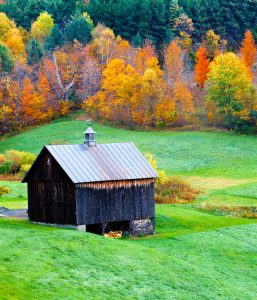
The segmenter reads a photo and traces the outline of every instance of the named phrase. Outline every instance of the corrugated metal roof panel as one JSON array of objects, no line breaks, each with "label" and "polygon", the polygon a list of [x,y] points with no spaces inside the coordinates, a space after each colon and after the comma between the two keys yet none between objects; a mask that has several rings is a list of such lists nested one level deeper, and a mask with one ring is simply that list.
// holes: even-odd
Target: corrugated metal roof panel
[{"label": "corrugated metal roof panel", "polygon": [[156,178],[158,175],[148,162],[135,146],[133,143],[113,143],[111,144],[99,144],[95,147],[89,147],[86,145],[47,145],[46,147],[74,183],[97,182],[104,181],[127,180],[147,178]]}]

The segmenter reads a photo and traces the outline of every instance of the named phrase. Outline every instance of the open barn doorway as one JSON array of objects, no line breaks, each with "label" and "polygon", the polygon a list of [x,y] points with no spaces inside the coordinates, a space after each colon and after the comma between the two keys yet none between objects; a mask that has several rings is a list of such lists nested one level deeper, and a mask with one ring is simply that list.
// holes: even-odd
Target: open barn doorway
[{"label": "open barn doorway", "polygon": [[95,224],[91,224],[86,226],[86,232],[88,232],[96,234],[103,235],[111,237],[117,237],[128,236],[130,231],[130,222],[128,221],[118,221],[116,222],[101,223]]}]

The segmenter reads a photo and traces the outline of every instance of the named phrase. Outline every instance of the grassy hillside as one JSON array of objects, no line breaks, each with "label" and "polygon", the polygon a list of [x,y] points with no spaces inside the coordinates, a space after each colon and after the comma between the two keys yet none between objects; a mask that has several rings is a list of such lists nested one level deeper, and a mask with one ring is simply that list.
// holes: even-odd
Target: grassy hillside
[{"label": "grassy hillside", "polygon": [[[244,206],[255,210],[257,206],[257,141],[256,137],[240,136],[227,133],[185,132],[146,132],[122,130],[96,124],[94,127],[97,132],[97,142],[133,141],[143,152],[150,151],[156,156],[160,168],[165,169],[168,173],[185,177],[202,191],[193,204],[187,205],[156,205],[156,236],[143,238],[115,240],[67,229],[60,229],[30,224],[26,221],[0,219],[0,299],[153,299],[254,299],[257,292],[255,263],[257,259],[257,220],[208,213],[199,209],[205,204],[220,206],[226,205],[234,208]],[[82,143],[86,123],[81,121],[67,120],[39,127],[13,137],[0,141],[0,152],[10,149],[26,150],[37,154],[45,143]],[[12,189],[12,193],[0,197],[0,206],[19,208],[26,206],[26,185],[16,182],[8,182],[0,181],[0,185],[6,185]]]},{"label": "grassy hillside", "polygon": [[218,217],[186,209],[163,205],[157,209],[157,231],[161,234],[151,238],[141,239],[115,240],[72,230],[58,229],[36,225],[23,221],[0,220],[0,281],[1,299],[122,299],[255,299],[256,291],[256,271],[254,267],[256,256],[257,223],[250,220]]},{"label": "grassy hillside", "polygon": [[[95,123],[94,128],[97,133],[97,142],[101,143],[108,142],[133,141],[143,152],[150,151],[154,153],[159,163],[159,167],[164,169],[169,173],[181,174],[187,176],[216,177],[232,179],[257,178],[257,164],[255,163],[257,158],[257,141],[256,137],[235,135],[227,133],[187,132],[144,132],[123,130],[96,124]],[[44,144],[53,143],[83,143],[84,139],[83,133],[87,127],[86,122],[70,120],[71,121],[58,122],[36,128],[10,138],[0,141],[0,153],[8,149],[26,150],[37,154]]]},{"label": "grassy hillside", "polygon": [[[95,124],[94,128],[97,133],[97,142],[102,143],[109,142],[132,141],[136,144],[141,151],[145,152],[149,151],[153,153],[157,159],[159,168],[163,168],[168,174],[183,176],[204,193],[198,197],[197,203],[208,202],[219,205],[228,203],[231,205],[246,205],[257,206],[257,139],[253,136],[245,136],[226,133],[194,132],[153,132],[131,131]],[[53,143],[83,143],[84,138],[83,133],[87,125],[84,121],[71,120],[60,120],[51,124],[36,128],[23,133],[0,141],[0,153],[8,149],[26,150],[38,154],[44,144]],[[8,207],[14,207],[16,202],[18,207],[22,206],[21,198],[26,199],[26,194],[24,188],[20,188],[22,197],[15,195],[17,188],[17,183],[14,192],[8,196],[3,196],[0,200],[0,205]],[[6,202],[11,196],[12,202]]]}]

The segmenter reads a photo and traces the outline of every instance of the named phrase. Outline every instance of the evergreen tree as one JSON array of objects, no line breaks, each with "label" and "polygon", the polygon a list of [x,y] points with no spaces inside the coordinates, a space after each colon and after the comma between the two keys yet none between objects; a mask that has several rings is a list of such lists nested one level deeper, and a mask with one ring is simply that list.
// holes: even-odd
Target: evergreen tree
[{"label": "evergreen tree", "polygon": [[3,73],[10,72],[13,68],[14,64],[12,54],[8,47],[5,44],[1,43],[0,44],[0,71],[1,75]]},{"label": "evergreen tree", "polygon": [[16,24],[25,28],[28,30],[30,28],[31,24],[38,16],[42,11],[47,11],[53,18],[56,24],[58,24],[63,28],[68,22],[74,14],[78,11],[82,12],[84,5],[84,0],[68,0],[70,1],[62,0],[49,0],[45,1],[31,0],[6,0],[6,3],[2,5],[0,9],[6,13],[9,17],[11,19],[15,20]]},{"label": "evergreen tree", "polygon": [[257,1],[219,0],[193,0],[189,1],[185,0],[179,0],[179,4],[193,21],[195,29],[193,36],[195,40],[200,41],[204,35],[206,31],[212,29],[220,35],[223,39],[227,39],[229,46],[238,47],[243,37],[245,31],[254,27],[256,23],[257,5]]},{"label": "evergreen tree", "polygon": [[142,47],[143,45],[143,40],[140,34],[138,32],[132,39],[132,43],[134,47]]},{"label": "evergreen tree", "polygon": [[43,49],[41,45],[37,40],[33,39],[31,40],[30,40],[26,48],[27,58],[28,63],[29,65],[33,65],[39,62],[42,57],[43,57],[44,53]]},{"label": "evergreen tree", "polygon": [[52,50],[56,48],[58,46],[62,46],[64,42],[64,36],[59,26],[60,25],[54,25],[54,26],[49,37],[46,40],[45,44],[45,48],[48,50]]},{"label": "evergreen tree", "polygon": [[92,18],[95,24],[100,22],[105,24],[107,27],[112,28],[116,35],[121,35],[122,37],[131,41],[139,34],[143,40],[150,39],[154,42],[156,46],[160,47],[167,37],[167,31],[170,27],[170,8],[171,0],[117,0],[91,0],[86,7],[87,11]]},{"label": "evergreen tree", "polygon": [[91,37],[92,25],[82,16],[78,18],[74,18],[68,25],[66,31],[66,35],[67,41],[72,42],[75,40],[79,41],[81,43],[85,44],[89,42],[91,39]]}]

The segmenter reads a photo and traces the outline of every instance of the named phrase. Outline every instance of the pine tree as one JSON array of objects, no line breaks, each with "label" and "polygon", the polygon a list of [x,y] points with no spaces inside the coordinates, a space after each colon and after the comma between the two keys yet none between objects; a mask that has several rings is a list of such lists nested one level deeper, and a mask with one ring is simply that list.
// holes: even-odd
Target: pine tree
[{"label": "pine tree", "polygon": [[66,29],[66,36],[68,41],[70,42],[74,42],[74,40],[76,40],[81,43],[84,44],[88,43],[91,39],[91,37],[92,25],[87,21],[85,17],[82,16],[78,18],[74,18],[68,25]]},{"label": "pine tree", "polygon": [[50,36],[46,39],[45,45],[45,49],[49,50],[53,50],[54,49],[58,46],[62,46],[64,42],[64,36],[59,26],[60,25],[54,25],[53,30],[52,28]]},{"label": "pine tree", "polygon": [[11,51],[9,49],[5,44],[1,43],[0,44],[0,73],[10,72],[13,69],[14,63]]},{"label": "pine tree", "polygon": [[26,48],[27,58],[28,63],[29,65],[33,65],[39,62],[40,60],[43,56],[44,52],[42,47],[37,40],[33,39],[31,39]]}]

